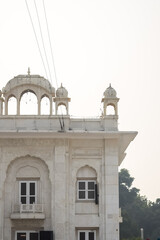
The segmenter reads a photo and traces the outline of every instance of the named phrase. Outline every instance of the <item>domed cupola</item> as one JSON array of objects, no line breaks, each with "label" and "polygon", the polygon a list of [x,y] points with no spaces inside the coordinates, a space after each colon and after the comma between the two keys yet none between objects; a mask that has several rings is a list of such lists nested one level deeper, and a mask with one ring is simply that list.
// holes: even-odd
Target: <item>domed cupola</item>
[{"label": "domed cupola", "polygon": [[68,98],[68,92],[65,87],[63,87],[62,83],[61,86],[57,89],[56,93],[56,97],[54,98],[55,106],[55,113],[57,116],[59,106],[63,105],[64,107],[65,105],[66,111],[66,115],[70,114],[69,113],[69,105],[68,103],[70,102],[70,98]]},{"label": "domed cupola", "polygon": [[103,112],[104,116],[108,115],[107,111],[107,107],[110,106],[112,106],[114,109],[114,114],[111,115],[118,115],[118,104],[117,104],[119,100],[119,98],[117,98],[117,94],[114,88],[112,88],[111,83],[108,88],[105,90],[104,94],[104,98],[102,99],[104,111]]},{"label": "domed cupola", "polygon": [[63,98],[67,98],[68,96],[68,90],[67,92],[66,88],[63,87],[61,82],[61,87],[58,88],[56,92],[56,97]]},{"label": "domed cupola", "polygon": [[117,93],[116,93],[115,89],[111,87],[111,83],[108,88],[105,90],[104,95],[105,98],[116,98]]}]

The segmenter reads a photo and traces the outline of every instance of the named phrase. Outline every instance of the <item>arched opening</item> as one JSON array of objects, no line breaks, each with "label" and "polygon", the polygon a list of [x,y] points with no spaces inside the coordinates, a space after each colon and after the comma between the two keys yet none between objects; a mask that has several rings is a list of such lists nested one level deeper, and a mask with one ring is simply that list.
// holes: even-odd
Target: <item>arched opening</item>
[{"label": "arched opening", "polygon": [[57,114],[58,115],[67,115],[67,110],[66,105],[61,103],[61,104],[58,105]]},{"label": "arched opening", "polygon": [[8,99],[8,115],[16,115],[17,113],[17,100],[15,96],[10,96]]},{"label": "arched opening", "polygon": [[80,168],[77,173],[77,178],[80,178],[78,179],[83,178],[87,178],[96,179],[97,177],[97,173],[95,169],[87,165],[85,166]]},{"label": "arched opening", "polygon": [[97,195],[97,190],[96,192],[97,186],[97,175],[96,170],[91,167],[87,166],[83,166],[85,167],[80,168],[77,173],[77,200],[94,200],[97,205],[98,200]]},{"label": "arched opening", "polygon": [[[43,211],[45,205],[45,210],[47,213],[49,219],[50,217],[50,210],[49,212],[51,201],[51,195],[50,197],[51,188],[49,175],[49,171],[48,167],[44,161],[39,158],[33,157],[28,155],[21,157],[17,158],[10,163],[7,169],[6,174],[5,187],[6,191],[4,195],[5,201],[5,208],[10,210],[13,214],[18,214],[16,213],[27,215],[30,213],[38,214],[42,214],[44,210]],[[46,193],[47,197],[43,198]]]},{"label": "arched opening", "polygon": [[48,97],[47,96],[43,96],[41,100],[41,115],[50,115],[50,101]]},{"label": "arched opening", "polygon": [[32,91],[30,90],[25,91],[21,96],[20,103],[20,114],[23,115],[37,115],[38,113],[38,103],[36,94]]},{"label": "arched opening", "polygon": [[109,115],[115,115],[115,107],[112,105],[108,105],[106,109],[106,114]]}]

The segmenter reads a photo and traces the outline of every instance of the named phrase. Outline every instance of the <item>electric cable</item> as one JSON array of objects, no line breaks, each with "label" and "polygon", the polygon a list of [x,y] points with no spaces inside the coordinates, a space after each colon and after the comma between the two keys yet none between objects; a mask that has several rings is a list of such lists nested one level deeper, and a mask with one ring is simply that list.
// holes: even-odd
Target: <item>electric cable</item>
[{"label": "electric cable", "polygon": [[47,32],[49,41],[51,53],[52,61],[54,71],[55,77],[57,87],[58,89],[58,83],[56,71],[55,62],[53,54],[53,50],[52,46],[51,41],[49,30],[49,27],[47,17],[45,5],[44,0],[43,1],[43,6],[45,17],[47,29]]},{"label": "electric cable", "polygon": [[45,56],[48,69],[49,73],[49,75],[52,83],[52,78],[50,69],[48,60],[46,51],[45,47],[44,40],[43,36],[42,31],[40,20],[37,7],[36,0],[34,0],[34,3],[36,11],[38,21],[40,32],[42,43]]},{"label": "electric cable", "polygon": [[[48,22],[47,17],[45,5],[43,0],[43,6],[45,17],[47,29],[47,31],[49,42],[51,53],[52,62],[55,76],[55,79],[57,87],[58,89],[58,83],[56,71],[55,62],[53,54],[53,50],[52,46],[51,41],[49,30]],[[47,71],[45,65],[41,51],[38,39],[35,28],[33,22],[32,18],[27,1],[28,0],[25,0],[26,5],[30,19],[31,23],[34,33],[36,40],[36,41],[39,51],[43,65],[46,74],[47,80],[48,78]],[[51,74],[48,61],[47,55],[45,49],[43,37],[41,27],[38,11],[35,0],[34,1],[35,7],[38,21],[40,30],[41,36],[42,41],[44,50],[47,63],[47,64],[49,71],[50,77],[51,75]],[[64,131],[64,127],[65,127],[63,116],[62,110],[60,107],[61,111],[62,118],[61,120],[59,116],[60,127],[61,125],[61,131]],[[52,78],[50,78],[51,80],[52,83]],[[62,123],[61,121],[62,119]]]},{"label": "electric cable", "polygon": [[[56,84],[57,86],[57,90],[58,88],[58,81],[56,71],[55,62],[53,54],[53,50],[51,42],[49,27],[48,22],[46,10],[44,0],[43,1],[43,6],[45,17],[47,29],[47,32],[50,46],[52,61],[54,71]],[[61,125],[61,131],[63,131],[65,127],[64,118],[63,120],[62,106],[60,106],[62,118],[61,120],[59,116],[60,127]],[[62,123],[61,121],[62,119]]]},{"label": "electric cable", "polygon": [[28,0],[25,0],[26,5],[30,19],[33,30],[35,37],[39,52],[42,62],[45,72],[47,78],[48,80],[48,77],[45,65],[41,51],[37,36],[33,22],[31,14],[29,8],[27,1]]}]

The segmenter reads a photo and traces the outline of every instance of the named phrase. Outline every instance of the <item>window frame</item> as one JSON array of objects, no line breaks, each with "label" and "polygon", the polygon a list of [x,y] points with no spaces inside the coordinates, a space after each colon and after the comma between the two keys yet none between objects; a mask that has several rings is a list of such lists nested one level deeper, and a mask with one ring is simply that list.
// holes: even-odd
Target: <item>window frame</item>
[{"label": "window frame", "polygon": [[89,234],[90,232],[94,232],[94,240],[96,240],[96,230],[90,230],[92,229],[88,230],[78,230],[78,240],[80,240],[80,234],[81,232],[85,232],[85,240],[89,240]]},{"label": "window frame", "polygon": [[17,234],[20,233],[25,233],[26,235],[26,240],[30,240],[29,235],[31,233],[37,233],[38,235],[38,240],[39,238],[39,232],[38,231],[30,230],[17,230],[15,233],[15,240],[17,240]]},{"label": "window frame", "polygon": [[[77,200],[80,201],[95,201],[95,188],[96,180],[92,179],[81,179],[77,180]],[[93,189],[88,189],[88,184],[89,182],[93,182],[94,184],[94,189],[92,190]],[[85,188],[83,189],[79,189],[79,184],[80,182],[84,182],[85,184]],[[79,198],[79,192],[81,192],[84,191],[85,193],[85,198]],[[92,191],[94,192],[94,198],[89,198],[88,195],[89,192],[93,192]]]},{"label": "window frame", "polygon": [[[34,203],[30,203],[30,197],[35,197],[35,202],[34,202],[36,205],[37,201],[37,181],[27,180],[21,180],[23,181],[19,181],[19,203],[22,204],[21,199],[21,197],[23,197],[23,195],[21,195],[21,185],[22,183],[26,183],[26,195],[24,195],[25,198],[26,196],[26,203],[24,203],[29,205]],[[35,185],[35,193],[34,195],[30,195],[30,183],[34,183]]]}]

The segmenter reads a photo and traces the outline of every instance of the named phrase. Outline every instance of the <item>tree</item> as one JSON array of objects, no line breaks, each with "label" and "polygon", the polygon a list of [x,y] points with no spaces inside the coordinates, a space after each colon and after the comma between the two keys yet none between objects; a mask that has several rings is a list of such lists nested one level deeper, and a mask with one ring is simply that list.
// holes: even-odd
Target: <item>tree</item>
[{"label": "tree", "polygon": [[122,209],[124,205],[125,206],[132,203],[137,196],[139,192],[139,189],[135,188],[131,188],[132,184],[134,180],[134,178],[130,176],[130,175],[127,169],[121,169],[121,171],[119,173],[119,186],[120,202],[120,206]]},{"label": "tree", "polygon": [[120,206],[122,210],[123,223],[121,224],[120,229],[120,235],[121,239],[129,239],[136,238],[140,237],[140,230],[143,226],[144,215],[146,214],[147,204],[147,200],[146,198],[142,198],[139,194],[139,189],[138,189],[134,187],[132,189],[132,184],[134,180],[134,178],[130,176],[130,175],[127,169],[121,169],[120,173],[119,174],[119,184],[120,202]]},{"label": "tree", "polygon": [[132,187],[132,184],[134,180],[134,178],[130,176],[130,175],[127,169],[122,169],[119,173],[119,188],[120,202],[120,206],[122,210],[123,223],[121,223],[120,228],[120,238],[123,240],[137,240],[140,236],[140,229],[143,228],[144,230],[144,239],[146,239],[157,240],[160,236],[160,198],[159,198],[154,202],[148,201],[146,197],[140,195],[139,190],[139,189]]}]

